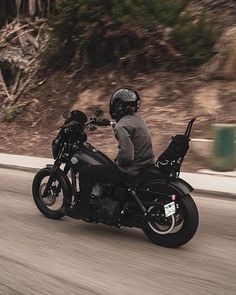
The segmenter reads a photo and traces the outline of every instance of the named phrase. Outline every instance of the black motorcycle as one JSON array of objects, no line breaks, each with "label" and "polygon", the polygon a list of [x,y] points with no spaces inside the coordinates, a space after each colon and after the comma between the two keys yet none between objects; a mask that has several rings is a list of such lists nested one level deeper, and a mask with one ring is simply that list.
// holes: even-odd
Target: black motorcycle
[{"label": "black motorcycle", "polygon": [[[143,168],[138,176],[122,179],[122,185],[118,186],[111,183],[101,182],[95,182],[92,189],[90,199],[90,215],[82,220],[93,223],[101,223],[118,227],[134,227],[142,229],[149,239],[159,245],[166,247],[178,247],[188,242],[194,235],[198,226],[198,210],[190,194],[194,190],[191,186],[179,177],[180,170],[183,159],[187,152],[190,139],[190,133],[195,117],[188,124],[185,134],[174,136],[166,150],[158,159],[156,164]],[[94,117],[88,120],[87,116],[82,112],[76,110],[64,112],[65,121],[52,145],[52,152],[55,160],[54,165],[47,165],[36,174],[34,178],[32,188],[34,201],[40,212],[47,217],[53,219],[59,219],[67,215],[71,217],[69,211],[75,206],[79,206],[80,198],[78,184],[80,169],[87,165],[115,165],[115,163],[104,154],[87,142],[87,130],[96,130],[98,126],[109,126],[116,123],[103,118],[103,111],[97,111]]]}]

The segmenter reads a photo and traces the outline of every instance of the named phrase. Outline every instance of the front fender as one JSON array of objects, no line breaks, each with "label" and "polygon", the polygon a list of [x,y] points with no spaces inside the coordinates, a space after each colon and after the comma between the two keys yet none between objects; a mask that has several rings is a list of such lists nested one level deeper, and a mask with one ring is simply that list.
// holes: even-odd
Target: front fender
[{"label": "front fender", "polygon": [[139,189],[141,190],[145,190],[146,192],[151,191],[151,192],[164,193],[171,195],[172,194],[177,194],[181,196],[185,196],[187,195],[194,190],[191,185],[190,186],[187,182],[180,178],[172,178],[164,179],[158,178],[160,179],[152,180],[142,185],[143,186]]}]

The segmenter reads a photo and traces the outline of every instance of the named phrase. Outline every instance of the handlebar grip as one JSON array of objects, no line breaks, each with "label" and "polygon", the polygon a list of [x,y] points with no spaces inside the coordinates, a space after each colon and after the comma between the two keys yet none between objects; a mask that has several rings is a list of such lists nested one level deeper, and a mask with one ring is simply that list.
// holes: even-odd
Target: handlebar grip
[{"label": "handlebar grip", "polygon": [[95,124],[99,126],[110,126],[110,120],[101,118],[95,118],[94,123]]},{"label": "handlebar grip", "polygon": [[103,119],[104,126],[110,126],[110,120],[108,119]]}]

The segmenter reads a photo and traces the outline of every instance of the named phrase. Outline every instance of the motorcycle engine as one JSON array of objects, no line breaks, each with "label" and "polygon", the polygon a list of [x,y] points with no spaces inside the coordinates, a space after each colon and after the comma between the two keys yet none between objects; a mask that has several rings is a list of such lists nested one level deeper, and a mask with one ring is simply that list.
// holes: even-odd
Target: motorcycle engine
[{"label": "motorcycle engine", "polygon": [[92,188],[91,195],[94,197],[98,198],[98,197],[100,198],[102,196],[104,189],[102,185],[98,183],[95,183]]},{"label": "motorcycle engine", "polygon": [[100,183],[95,183],[93,186],[91,194],[91,203],[90,203],[93,209],[93,213],[95,222],[100,222],[109,225],[119,226],[120,222],[120,216],[119,203],[113,199],[109,198],[110,193],[109,192],[109,187],[107,187]]},{"label": "motorcycle engine", "polygon": [[91,205],[94,218],[94,222],[101,223],[103,223],[109,225],[119,226],[120,222],[120,213],[119,206],[118,202],[108,198],[109,197],[106,197],[102,198],[92,198],[90,205]]},{"label": "motorcycle engine", "polygon": [[117,226],[120,222],[120,215],[119,206],[118,202],[112,200],[108,198],[103,198],[102,200],[101,198],[100,207],[99,205],[97,212],[98,221],[109,225],[115,225]]}]

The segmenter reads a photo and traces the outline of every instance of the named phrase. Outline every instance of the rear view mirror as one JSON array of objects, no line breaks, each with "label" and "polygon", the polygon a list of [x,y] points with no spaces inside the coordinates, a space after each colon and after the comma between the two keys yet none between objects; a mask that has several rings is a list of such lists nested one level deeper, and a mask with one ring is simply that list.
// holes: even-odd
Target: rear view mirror
[{"label": "rear view mirror", "polygon": [[96,117],[103,117],[104,115],[104,111],[100,109],[96,111],[95,114]]},{"label": "rear view mirror", "polygon": [[71,111],[70,110],[66,110],[65,112],[64,110],[63,117],[65,119],[70,119],[71,117]]}]

